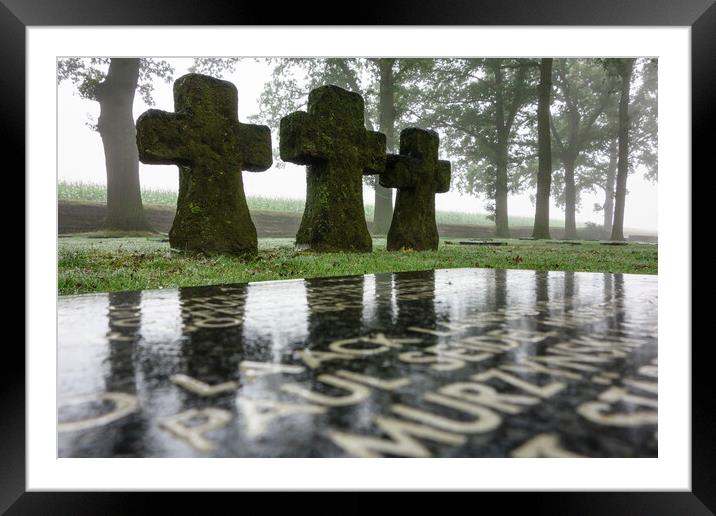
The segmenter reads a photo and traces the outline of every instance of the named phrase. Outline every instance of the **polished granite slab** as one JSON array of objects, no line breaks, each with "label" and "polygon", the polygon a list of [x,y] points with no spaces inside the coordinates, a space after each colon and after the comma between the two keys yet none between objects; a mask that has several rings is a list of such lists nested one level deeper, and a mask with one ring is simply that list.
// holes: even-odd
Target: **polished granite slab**
[{"label": "polished granite slab", "polygon": [[60,297],[58,303],[58,456],[63,457],[562,457],[657,457],[657,276],[484,269],[441,270]]}]

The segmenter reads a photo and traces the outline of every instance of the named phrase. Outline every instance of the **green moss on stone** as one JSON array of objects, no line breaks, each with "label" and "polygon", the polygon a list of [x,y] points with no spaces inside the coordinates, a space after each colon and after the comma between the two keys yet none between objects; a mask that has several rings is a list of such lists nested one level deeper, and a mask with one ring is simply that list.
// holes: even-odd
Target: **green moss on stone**
[{"label": "green moss on stone", "polygon": [[450,162],[438,159],[439,137],[437,133],[416,128],[407,128],[400,133],[400,155],[387,155],[386,170],[380,177],[380,184],[385,187],[398,189],[392,221],[387,237],[387,250],[411,249],[420,251],[438,249],[439,237],[435,217],[435,193],[443,193],[448,191],[450,186]]},{"label": "green moss on stone", "polygon": [[310,91],[307,112],[295,112],[283,118],[280,125],[280,153],[282,160],[307,166],[307,185],[306,202],[302,221],[296,237],[296,247],[322,252],[338,251],[367,252],[372,251],[372,242],[364,216],[362,192],[362,175],[381,173],[385,165],[385,134],[365,130],[364,119],[364,103],[361,96],[335,86],[324,86]]},{"label": "green moss on stone", "polygon": [[246,203],[241,170],[260,171],[268,169],[272,163],[270,131],[267,126],[239,123],[237,110],[238,100],[236,87],[231,83],[200,74],[186,74],[174,83],[175,114],[152,109],[141,115],[137,121],[137,143],[141,162],[151,164],[176,164],[180,169],[179,192],[177,202],[177,213],[169,235],[171,247],[182,250],[212,254],[254,255],[257,251],[257,235]]}]

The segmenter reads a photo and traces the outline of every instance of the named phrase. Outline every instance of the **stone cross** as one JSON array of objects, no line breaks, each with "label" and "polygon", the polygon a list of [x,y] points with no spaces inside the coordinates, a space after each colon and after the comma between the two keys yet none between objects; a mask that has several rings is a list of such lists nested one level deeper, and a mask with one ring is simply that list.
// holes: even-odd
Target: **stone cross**
[{"label": "stone cross", "polygon": [[236,87],[231,83],[200,74],[186,74],[174,83],[175,113],[151,109],[142,114],[137,121],[137,143],[140,160],[148,164],[173,164],[179,167],[180,175],[176,214],[169,236],[171,248],[213,254],[251,255],[257,253],[257,235],[245,198],[241,170],[264,171],[272,165],[270,129],[266,126],[240,123],[238,119],[238,96]]},{"label": "stone cross", "polygon": [[435,193],[449,192],[451,175],[450,161],[438,160],[439,137],[436,132],[415,128],[405,128],[400,135],[400,155],[387,155],[386,170],[380,177],[380,184],[385,187],[398,189],[393,216],[387,239],[387,250],[409,249],[418,250],[434,250],[438,248],[439,239],[435,217]]},{"label": "stone cross", "polygon": [[283,118],[280,123],[280,155],[282,160],[307,166],[307,185],[306,204],[301,224],[296,237],[296,248],[318,251],[338,251],[371,252],[372,240],[365,220],[362,193],[362,175],[378,174],[384,171],[386,139],[382,133],[366,130],[364,123],[364,101],[360,95],[335,86],[323,86],[310,91],[307,112],[297,111]]}]

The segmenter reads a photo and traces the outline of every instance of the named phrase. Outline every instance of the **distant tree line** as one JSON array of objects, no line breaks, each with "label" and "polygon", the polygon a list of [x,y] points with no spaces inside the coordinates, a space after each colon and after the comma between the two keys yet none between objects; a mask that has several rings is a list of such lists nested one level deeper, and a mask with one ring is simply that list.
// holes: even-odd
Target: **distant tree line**
[{"label": "distant tree line", "polygon": [[[252,117],[255,122],[268,124],[276,134],[281,117],[305,106],[309,90],[324,84],[333,84],[360,93],[366,101],[366,127],[386,134],[388,152],[397,152],[397,136],[404,127],[415,126],[437,130],[441,135],[441,153],[453,161],[453,187],[464,193],[488,199],[497,237],[509,237],[508,194],[534,191],[535,211],[533,237],[549,238],[549,208],[551,199],[565,211],[565,238],[576,238],[576,215],[584,192],[603,192],[604,202],[593,207],[603,212],[603,227],[609,239],[624,240],[623,227],[628,175],[641,166],[649,181],[657,181],[657,60],[649,58],[578,59],[574,58],[517,59],[511,58],[455,59],[365,58],[269,58],[272,74],[260,97],[260,113]],[[157,79],[172,80],[174,71],[166,61],[153,59],[68,58],[58,62],[58,81],[70,80],[82,96],[100,103],[100,115],[96,125],[104,146],[107,177],[107,229],[131,231],[149,229],[142,210],[132,102],[137,91],[150,106],[153,82]],[[387,233],[392,215],[392,190],[381,187],[371,175],[365,181],[375,189],[374,233]],[[238,59],[201,58],[195,60],[192,70],[217,76],[234,69]]]},{"label": "distant tree line", "polygon": [[[534,238],[549,238],[549,213],[550,199],[565,210],[565,238],[576,239],[576,215],[584,192],[603,191],[604,201],[593,208],[604,213],[604,237],[622,241],[627,175],[644,166],[647,180],[657,181],[657,59],[596,59],[516,59],[500,58],[462,59],[334,58],[320,59],[283,58],[270,60],[274,70],[261,95],[261,112],[253,118],[277,129],[281,116],[305,106],[309,90],[323,84],[333,84],[361,93],[366,101],[366,126],[386,133],[388,152],[396,151],[396,136],[403,128],[412,125],[439,130],[443,139],[441,149],[453,162],[454,186],[464,193],[486,198],[499,237],[509,237],[508,194],[535,190]],[[365,181],[375,187],[374,232],[386,232],[392,216],[392,191],[380,187],[371,177]]]}]

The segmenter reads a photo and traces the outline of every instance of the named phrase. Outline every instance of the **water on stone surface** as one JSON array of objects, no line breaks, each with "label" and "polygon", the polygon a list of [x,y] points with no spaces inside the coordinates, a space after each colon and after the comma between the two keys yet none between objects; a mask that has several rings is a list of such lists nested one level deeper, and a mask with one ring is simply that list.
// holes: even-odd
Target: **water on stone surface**
[{"label": "water on stone surface", "polygon": [[556,457],[657,457],[657,276],[488,269],[451,269],[62,297],[58,300],[58,456],[63,457]]}]

